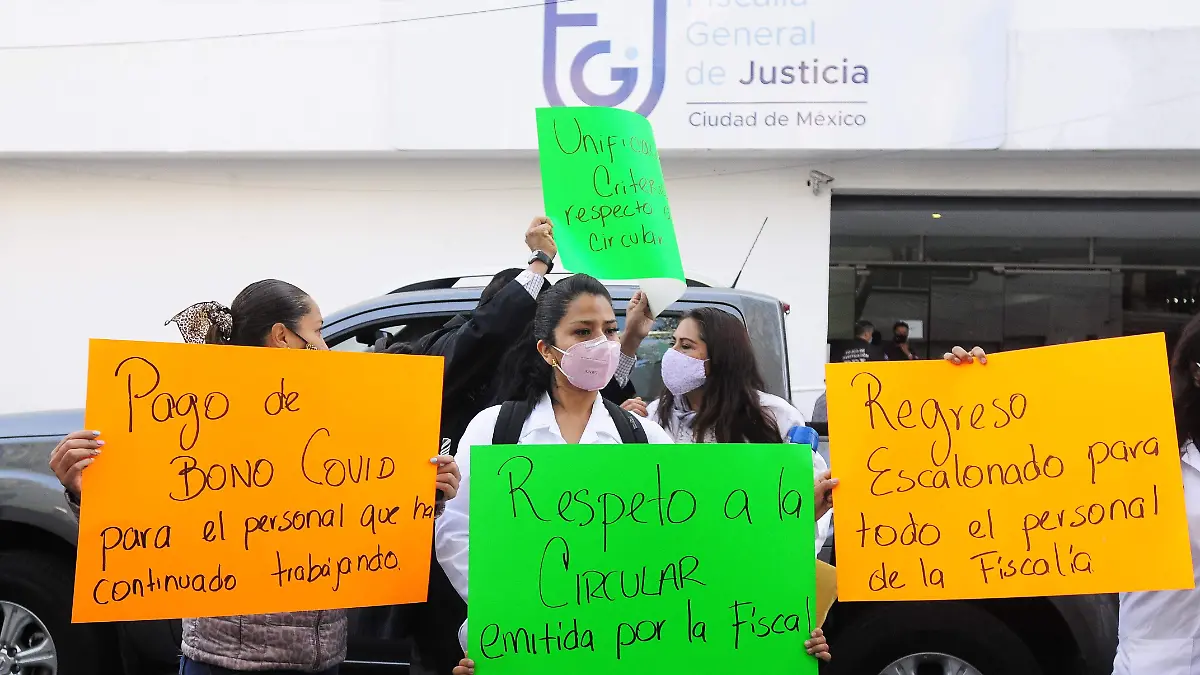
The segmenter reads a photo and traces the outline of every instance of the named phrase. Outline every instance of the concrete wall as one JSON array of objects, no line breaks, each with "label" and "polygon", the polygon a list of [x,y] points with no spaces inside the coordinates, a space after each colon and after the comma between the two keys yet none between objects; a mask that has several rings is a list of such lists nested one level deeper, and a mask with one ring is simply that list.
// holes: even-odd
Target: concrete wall
[{"label": "concrete wall", "polygon": [[[0,164],[0,310],[8,330],[0,332],[0,412],[83,405],[87,338],[178,340],[177,332],[161,323],[191,302],[214,299],[228,303],[246,283],[271,276],[291,281],[310,292],[327,312],[414,281],[456,274],[491,274],[504,267],[523,265],[529,254],[523,243],[524,228],[542,208],[536,161],[235,163],[229,162],[38,163]],[[826,321],[829,191],[816,198],[804,184],[806,173],[795,170],[713,176],[714,166],[688,163],[670,167],[673,205],[685,266],[691,276],[726,285],[733,280],[764,217],[771,218],[738,286],[771,293],[794,306],[790,324],[794,387],[821,386]]]}]

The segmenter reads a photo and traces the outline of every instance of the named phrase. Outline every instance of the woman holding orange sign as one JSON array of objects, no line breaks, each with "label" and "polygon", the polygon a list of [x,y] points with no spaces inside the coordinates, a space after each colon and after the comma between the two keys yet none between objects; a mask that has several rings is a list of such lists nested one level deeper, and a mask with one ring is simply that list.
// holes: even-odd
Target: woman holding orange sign
[{"label": "woman holding orange sign", "polygon": [[[335,674],[346,655],[347,621],[345,610],[276,613],[265,615],[183,619],[181,675],[219,675],[250,671],[278,674],[303,673]],[[186,342],[278,348],[328,350],[320,335],[323,318],[318,307],[309,295],[292,284],[276,280],[262,280],[247,287],[234,299],[231,309],[213,301],[190,306],[172,318]],[[104,441],[100,431],[75,431],[60,442],[51,455],[50,466],[65,488],[68,505],[77,517],[81,505],[82,471],[99,458]],[[457,494],[460,474],[453,457],[443,456],[430,459],[439,466],[435,485],[449,500]]]}]

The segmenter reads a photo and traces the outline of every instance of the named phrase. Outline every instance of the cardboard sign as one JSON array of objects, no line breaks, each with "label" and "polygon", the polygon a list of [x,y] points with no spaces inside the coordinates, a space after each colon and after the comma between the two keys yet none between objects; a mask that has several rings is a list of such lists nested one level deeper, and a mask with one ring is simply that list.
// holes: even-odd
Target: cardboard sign
[{"label": "cardboard sign", "polygon": [[987,364],[954,365],[943,361],[828,365],[827,376],[832,472],[841,482],[834,492],[839,596],[843,601],[984,598],[1101,593],[1193,588],[1193,572],[1164,341],[1162,334],[1095,341],[990,355]]},{"label": "cardboard sign", "polygon": [[86,422],[106,442],[95,462],[85,470],[72,620],[79,622],[216,616],[398,604],[426,599],[437,470],[429,461],[438,453],[442,360],[438,358],[298,350],[95,340],[90,344]]},{"label": "cardboard sign", "polygon": [[647,118],[629,111],[603,107],[560,107],[536,109],[540,165],[546,214],[554,225],[554,235],[563,264],[569,269],[605,280],[640,280],[655,315],[682,296],[685,288],[684,274],[653,131]]},{"label": "cardboard sign", "polygon": [[467,650],[481,675],[657,673],[667,662],[677,672],[763,672],[816,673],[816,660],[806,654],[803,644],[819,621],[814,572],[813,474],[810,448],[799,445],[702,444],[673,446],[500,446],[471,448],[470,636]]}]

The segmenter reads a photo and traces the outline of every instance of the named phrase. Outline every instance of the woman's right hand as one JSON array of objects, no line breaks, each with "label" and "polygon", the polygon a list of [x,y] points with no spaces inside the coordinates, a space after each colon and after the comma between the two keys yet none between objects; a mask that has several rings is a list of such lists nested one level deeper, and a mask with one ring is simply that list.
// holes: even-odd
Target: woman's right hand
[{"label": "woman's right hand", "polygon": [[624,410],[635,413],[643,417],[648,417],[647,404],[639,397],[635,397],[635,398],[627,400],[619,406]]},{"label": "woman's right hand", "polygon": [[82,471],[93,462],[105,441],[98,439],[100,431],[80,430],[67,435],[51,453],[49,465],[62,485],[77,498],[81,495]]},{"label": "woman's right hand", "polygon": [[633,294],[626,310],[626,317],[625,332],[639,344],[649,335],[652,330],[655,320],[651,313],[648,298],[644,291],[640,289]]},{"label": "woman's right hand", "polygon": [[453,670],[453,675],[474,675],[474,664],[473,660],[464,657]]},{"label": "woman's right hand", "polygon": [[544,216],[538,216],[533,219],[525,235],[525,241],[530,251],[542,250],[553,259],[557,254],[557,248],[553,236],[553,223]]},{"label": "woman's right hand", "polygon": [[944,360],[956,365],[969,364],[976,360],[982,365],[986,365],[987,361],[987,356],[985,351],[979,347],[975,347],[969,352],[960,346],[955,346],[951,351],[944,354]]}]

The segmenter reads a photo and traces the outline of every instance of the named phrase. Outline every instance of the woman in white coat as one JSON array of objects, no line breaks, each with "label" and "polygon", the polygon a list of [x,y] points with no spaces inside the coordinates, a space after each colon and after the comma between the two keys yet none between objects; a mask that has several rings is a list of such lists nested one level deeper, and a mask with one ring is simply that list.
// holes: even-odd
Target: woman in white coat
[{"label": "woman in white coat", "polygon": [[[665,387],[659,398],[647,405],[640,399],[627,400],[623,407],[658,423],[679,443],[773,443],[788,442],[788,433],[793,427],[806,425],[803,415],[785,400],[763,391],[765,387],[746,328],[738,318],[719,309],[706,307],[689,311],[680,321],[673,335],[673,345],[662,357],[662,376]],[[827,536],[831,517],[831,491],[837,481],[830,478],[826,462],[813,448],[817,526],[815,547],[818,554]]]},{"label": "woman in white coat", "polygon": [[[516,344],[505,360],[499,400],[519,402],[524,416],[515,435],[517,444],[555,445],[566,444],[618,444],[623,442],[618,425],[624,415],[625,424],[639,424],[649,444],[672,444],[672,438],[654,422],[645,419],[639,423],[614,405],[610,408],[598,393],[613,377],[620,360],[618,326],[609,293],[603,284],[587,275],[575,275],[559,281],[541,296],[528,335]],[[465,602],[468,597],[469,522],[471,447],[492,445],[502,406],[487,408],[471,420],[460,441],[456,461],[461,474],[456,499],[449,502],[444,515],[435,522],[435,544],[438,561]],[[459,633],[465,650],[466,622]]]},{"label": "woman in white coat", "polygon": [[[1200,437],[1200,316],[1196,316],[1185,327],[1170,362],[1170,372],[1185,499],[1196,587],[1189,590],[1120,593],[1118,644],[1112,675],[1200,675],[1200,572],[1195,571],[1200,563],[1200,454],[1195,443]],[[944,357],[955,364],[986,363],[986,353],[977,347],[969,353],[958,347]]]}]

